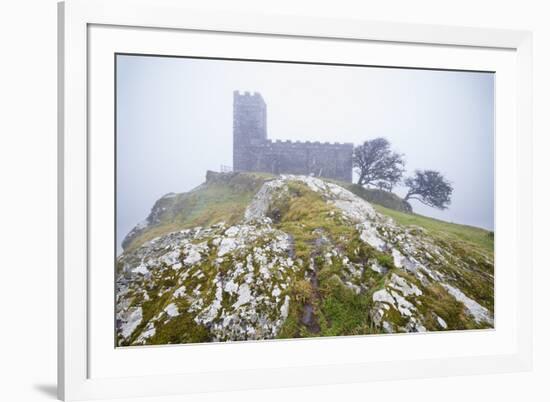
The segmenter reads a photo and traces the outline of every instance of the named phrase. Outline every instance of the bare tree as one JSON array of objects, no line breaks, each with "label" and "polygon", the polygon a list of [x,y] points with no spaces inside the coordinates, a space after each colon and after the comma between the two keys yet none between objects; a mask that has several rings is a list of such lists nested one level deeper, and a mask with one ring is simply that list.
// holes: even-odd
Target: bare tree
[{"label": "bare tree", "polygon": [[404,171],[404,164],[403,155],[391,151],[389,142],[384,138],[376,138],[370,141],[366,141],[361,145],[355,147],[353,157],[353,164],[356,170],[359,175],[358,184],[364,186],[374,185],[380,188],[391,192],[393,188],[401,179]]},{"label": "bare tree", "polygon": [[417,200],[426,205],[440,209],[447,209],[451,202],[451,196],[453,189],[451,183],[445,179],[440,172],[432,170],[416,170],[413,176],[405,179],[404,183],[409,189],[404,199],[406,201],[413,199]]}]

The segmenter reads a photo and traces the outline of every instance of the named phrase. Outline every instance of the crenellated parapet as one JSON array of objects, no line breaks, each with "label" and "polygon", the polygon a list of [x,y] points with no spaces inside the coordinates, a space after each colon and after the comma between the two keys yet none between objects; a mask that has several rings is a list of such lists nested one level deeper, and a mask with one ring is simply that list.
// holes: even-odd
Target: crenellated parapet
[{"label": "crenellated parapet", "polygon": [[353,143],[327,142],[314,141],[286,140],[278,140],[280,139],[273,140],[269,139],[265,142],[264,146],[275,145],[282,145],[287,146],[289,145],[299,147],[317,148],[336,149],[353,149],[354,145]]}]

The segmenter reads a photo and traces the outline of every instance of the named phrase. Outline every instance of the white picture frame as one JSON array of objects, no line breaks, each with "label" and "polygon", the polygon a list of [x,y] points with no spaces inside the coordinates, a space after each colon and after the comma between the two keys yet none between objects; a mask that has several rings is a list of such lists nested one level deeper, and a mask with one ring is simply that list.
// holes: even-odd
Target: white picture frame
[{"label": "white picture frame", "polygon": [[[487,29],[277,16],[187,11],[177,0],[69,0],[59,4],[59,231],[58,391],[60,399],[71,400],[103,398],[156,396],[183,393],[354,382],[374,380],[507,372],[529,370],[532,362],[531,305],[532,253],[531,82],[532,37],[530,32]],[[438,343],[425,335],[343,338],[322,340],[295,340],[280,342],[237,343],[211,346],[191,345],[160,348],[134,348],[124,356],[95,341],[103,327],[95,324],[94,314],[102,308],[93,297],[94,292],[109,291],[111,284],[104,284],[91,274],[90,263],[96,258],[90,248],[91,230],[102,227],[90,225],[90,210],[95,207],[96,191],[90,191],[90,172],[99,172],[93,162],[98,156],[90,151],[98,125],[110,126],[107,118],[95,112],[93,125],[90,111],[101,91],[95,84],[108,74],[95,74],[96,48],[108,55],[118,51],[117,46],[122,43],[134,50],[137,43],[149,53],[158,48],[159,35],[163,35],[164,52],[171,52],[170,37],[187,33],[185,40],[201,34],[254,38],[260,41],[295,40],[322,41],[332,46],[370,44],[382,48],[415,49],[414,66],[439,68],[453,66],[458,69],[491,59],[491,53],[500,53],[504,56],[494,63],[494,71],[501,71],[505,81],[495,87],[513,95],[498,115],[512,119],[497,123],[496,143],[508,144],[496,153],[511,158],[507,173],[515,177],[508,191],[513,194],[499,209],[510,218],[498,227],[507,243],[504,252],[511,253],[500,287],[511,302],[506,306],[511,324],[497,324],[493,333],[445,334],[447,341],[457,342],[456,354],[443,357],[423,351],[422,346]],[[203,355],[225,353],[219,362],[206,364],[198,370],[179,373],[172,367],[164,372],[132,372],[123,370],[121,361],[126,360],[127,368],[140,359],[165,359],[187,353],[191,362]],[[360,354],[347,360],[337,357],[343,352],[363,347],[373,339],[386,345],[399,344],[405,348],[413,347],[421,351],[401,358],[366,360]],[[276,360],[262,364],[252,359],[252,355],[291,357],[298,350],[315,355],[316,347],[334,351],[334,358],[294,360],[290,366]],[[465,350],[474,342],[502,343],[502,348]],[[450,50],[448,59],[437,62],[436,53],[429,58],[429,52]],[[468,59],[468,52],[473,52],[482,61],[458,62],[458,58]],[[229,367],[235,356],[243,356],[241,366]],[[115,28],[123,32],[119,39],[111,30]],[[275,49],[267,45],[262,51],[268,54]],[[97,28],[103,29],[102,33],[90,34]],[[503,167],[496,163],[496,174]],[[130,31],[139,31],[133,39]]]}]

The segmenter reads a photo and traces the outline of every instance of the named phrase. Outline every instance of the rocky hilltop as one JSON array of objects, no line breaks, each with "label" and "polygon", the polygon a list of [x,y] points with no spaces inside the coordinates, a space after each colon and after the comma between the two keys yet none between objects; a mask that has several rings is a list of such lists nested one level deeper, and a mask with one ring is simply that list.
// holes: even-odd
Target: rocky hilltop
[{"label": "rocky hilltop", "polygon": [[481,229],[451,224],[374,205],[336,183],[312,177],[287,175],[275,177],[249,173],[208,174],[206,182],[189,193],[166,195],[156,203],[147,219],[130,232],[124,242],[124,253],[117,259],[116,333],[118,346],[260,339],[493,328],[493,247],[491,234]]}]

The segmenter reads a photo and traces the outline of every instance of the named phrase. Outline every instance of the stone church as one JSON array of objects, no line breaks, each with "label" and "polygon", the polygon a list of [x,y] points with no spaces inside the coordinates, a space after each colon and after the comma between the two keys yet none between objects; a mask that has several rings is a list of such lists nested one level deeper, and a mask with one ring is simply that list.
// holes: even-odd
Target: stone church
[{"label": "stone church", "polygon": [[340,180],[348,182],[352,182],[352,165],[353,143],[331,143],[271,140],[267,138],[267,117],[266,104],[261,94],[246,92],[242,94],[238,91],[234,91],[233,102],[233,171],[249,171],[264,172],[276,174],[291,174],[310,175]]}]

